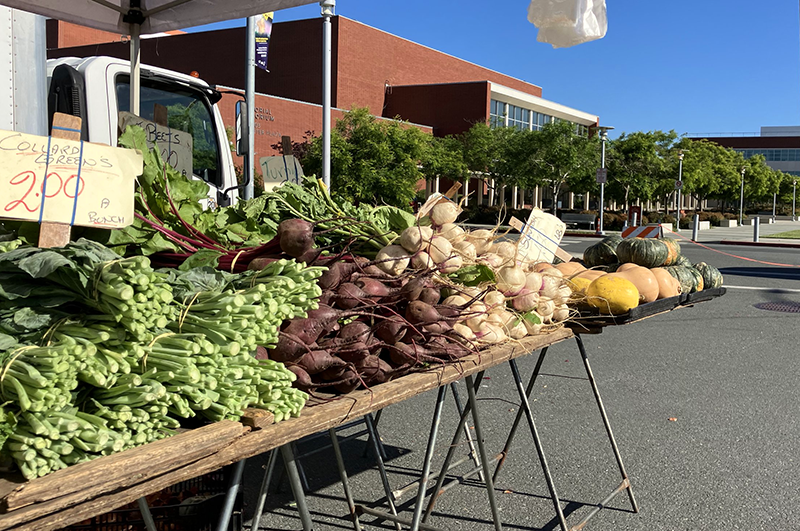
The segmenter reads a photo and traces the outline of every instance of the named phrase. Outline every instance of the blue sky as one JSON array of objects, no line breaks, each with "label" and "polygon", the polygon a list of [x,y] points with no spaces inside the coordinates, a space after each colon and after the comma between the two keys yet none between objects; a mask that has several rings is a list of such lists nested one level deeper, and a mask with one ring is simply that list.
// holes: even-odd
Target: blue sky
[{"label": "blue sky", "polygon": [[[608,33],[603,39],[560,50],[536,41],[537,29],[526,20],[528,0],[504,0],[493,2],[438,0],[338,0],[335,13],[542,87],[544,98],[600,116],[601,124],[614,125],[613,138],[624,132],[674,129],[678,134],[723,132],[754,133],[763,125],[800,125],[800,38],[798,1],[774,0],[759,3],[748,0],[608,0]],[[317,17],[321,8],[316,4],[275,12],[275,22]],[[237,20],[195,29],[243,26],[245,20]]]}]

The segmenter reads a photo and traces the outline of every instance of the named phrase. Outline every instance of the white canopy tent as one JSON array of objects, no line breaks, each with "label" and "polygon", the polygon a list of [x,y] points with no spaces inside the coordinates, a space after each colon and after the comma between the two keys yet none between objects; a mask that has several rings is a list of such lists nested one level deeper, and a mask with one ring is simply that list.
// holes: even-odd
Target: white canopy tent
[{"label": "white canopy tent", "polygon": [[[140,35],[174,30],[249,16],[319,2],[326,20],[324,86],[327,93],[323,95],[324,107],[323,131],[324,143],[327,148],[323,159],[329,160],[330,108],[330,19],[336,0],[227,0],[223,1],[207,0],[0,0],[0,5],[101,30],[130,35],[131,91],[130,109],[135,114],[139,114],[140,82]],[[323,175],[329,185],[329,161]],[[252,113],[252,101],[249,108]]]}]

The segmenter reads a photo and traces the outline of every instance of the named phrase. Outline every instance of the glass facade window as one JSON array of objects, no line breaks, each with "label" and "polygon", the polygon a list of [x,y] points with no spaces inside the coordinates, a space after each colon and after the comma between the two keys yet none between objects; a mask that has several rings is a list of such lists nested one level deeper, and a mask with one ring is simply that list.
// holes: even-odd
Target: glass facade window
[{"label": "glass facade window", "polygon": [[735,149],[735,151],[742,153],[745,159],[750,158],[755,155],[763,155],[766,162],[790,162],[800,161],[800,149]]},{"label": "glass facade window", "polygon": [[494,128],[497,127],[503,127],[505,124],[505,103],[497,100],[491,100],[490,105],[490,127]]},{"label": "glass facade window", "polygon": [[[490,102],[490,114],[489,123],[491,128],[502,127],[506,125],[506,117],[508,127],[513,127],[520,130],[526,130],[531,129],[535,131],[541,130],[545,124],[553,122],[559,122],[564,120],[543,113],[493,99]],[[588,136],[589,130],[588,126],[575,124],[575,133],[584,136]]]}]

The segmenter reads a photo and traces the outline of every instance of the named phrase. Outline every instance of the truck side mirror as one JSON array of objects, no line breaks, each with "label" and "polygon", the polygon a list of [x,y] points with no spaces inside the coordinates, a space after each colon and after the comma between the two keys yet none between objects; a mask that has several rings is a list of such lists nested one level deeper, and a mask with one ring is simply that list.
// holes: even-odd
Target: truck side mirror
[{"label": "truck side mirror", "polygon": [[249,140],[250,136],[248,116],[248,106],[246,102],[242,100],[236,102],[235,115],[235,140],[236,154],[241,157],[249,152]]}]

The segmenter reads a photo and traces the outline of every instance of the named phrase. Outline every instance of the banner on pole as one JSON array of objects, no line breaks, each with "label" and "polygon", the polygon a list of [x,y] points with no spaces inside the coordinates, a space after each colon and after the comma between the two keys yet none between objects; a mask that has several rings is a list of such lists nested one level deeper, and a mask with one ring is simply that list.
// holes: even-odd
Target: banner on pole
[{"label": "banner on pole", "polygon": [[255,26],[255,43],[256,49],[255,53],[256,61],[256,66],[268,72],[267,65],[268,46],[271,33],[273,20],[274,16],[274,12],[268,12],[257,16]]}]

